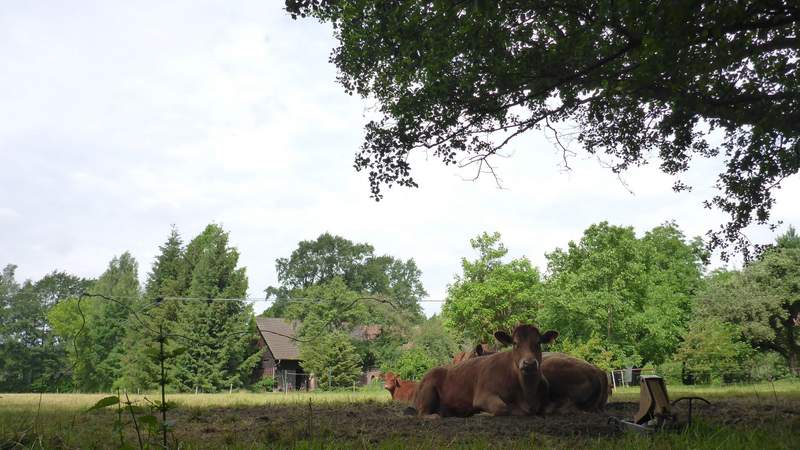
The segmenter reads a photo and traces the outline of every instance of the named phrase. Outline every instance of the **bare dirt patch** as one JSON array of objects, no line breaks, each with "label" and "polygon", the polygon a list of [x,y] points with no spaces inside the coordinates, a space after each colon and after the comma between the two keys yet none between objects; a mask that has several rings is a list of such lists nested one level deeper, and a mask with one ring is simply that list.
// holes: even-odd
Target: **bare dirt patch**
[{"label": "bare dirt patch", "polygon": [[[179,431],[191,435],[203,434],[209,444],[221,438],[225,441],[234,437],[240,440],[244,437],[252,442],[291,442],[300,439],[324,439],[330,442],[360,442],[366,445],[376,444],[388,440],[432,441],[450,443],[475,441],[498,442],[510,440],[521,441],[544,435],[570,440],[612,436],[618,433],[608,422],[608,417],[631,418],[638,408],[638,404],[633,402],[615,402],[609,404],[606,413],[591,413],[576,411],[565,411],[555,415],[527,417],[494,417],[482,414],[467,418],[450,418],[424,419],[404,414],[405,404],[374,403],[310,405],[274,405],[259,407],[223,408],[175,411]],[[773,423],[800,428],[800,400],[781,400],[769,403],[743,399],[713,400],[712,406],[696,405],[694,417],[707,423],[748,428]],[[675,407],[675,412],[685,421],[686,405]]]}]

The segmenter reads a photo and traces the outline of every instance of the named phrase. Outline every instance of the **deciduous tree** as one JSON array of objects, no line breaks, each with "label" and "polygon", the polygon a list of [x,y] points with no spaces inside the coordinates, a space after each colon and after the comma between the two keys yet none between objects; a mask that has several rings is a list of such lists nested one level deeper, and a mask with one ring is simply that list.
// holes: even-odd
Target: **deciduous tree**
[{"label": "deciduous tree", "polygon": [[356,243],[339,236],[324,233],[315,240],[300,242],[289,258],[277,258],[276,269],[278,276],[278,286],[271,286],[266,290],[268,298],[274,298],[274,304],[263,314],[275,317],[285,316],[290,300],[295,297],[302,297],[301,292],[310,287],[327,283],[338,277],[349,290],[364,295],[380,295],[390,300],[394,308],[394,315],[404,315],[407,320],[418,322],[422,319],[422,313],[418,301],[427,294],[420,280],[421,273],[413,259],[403,261],[388,255],[376,256],[372,245],[365,243]]},{"label": "deciduous tree", "polygon": [[472,248],[480,254],[476,260],[461,259],[462,271],[448,288],[448,295],[442,310],[442,317],[446,326],[460,337],[470,342],[493,342],[493,333],[499,330],[511,330],[517,322],[538,322],[542,296],[542,288],[539,271],[525,258],[516,259],[509,262],[503,262],[502,258],[507,254],[507,250],[502,243],[500,233],[484,234],[470,240]]},{"label": "deciduous tree", "polygon": [[764,253],[760,259],[747,266],[740,272],[720,272],[710,279],[706,288],[698,298],[696,309],[699,315],[709,319],[716,318],[736,326],[743,339],[761,351],[773,351],[783,356],[793,373],[800,373],[800,239],[794,229],[790,229],[777,239],[777,245]]},{"label": "deciduous tree", "polygon": [[675,224],[667,224],[653,229],[638,239],[632,227],[619,227],[603,222],[589,227],[578,242],[570,241],[566,250],[559,249],[547,254],[548,264],[547,294],[541,317],[547,328],[558,329],[563,338],[579,342],[588,340],[594,335],[601,337],[603,347],[614,352],[617,363],[634,364],[648,361],[658,363],[665,360],[677,347],[690,317],[690,300],[699,287],[703,266],[702,242],[698,239],[687,241]]},{"label": "deciduous tree", "polygon": [[[333,25],[338,44],[330,58],[339,70],[338,80],[348,93],[376,100],[379,117],[368,122],[364,141],[355,161],[356,170],[368,171],[373,197],[381,198],[384,186],[417,186],[408,159],[412,152],[423,149],[446,164],[475,165],[477,173],[492,172],[491,159],[516,137],[532,130],[550,130],[566,157],[571,150],[563,146],[563,130],[567,127],[588,154],[606,157],[614,173],[655,161],[665,173],[676,176],[674,190],[689,189],[679,178],[697,158],[711,158],[724,153],[725,167],[716,180],[721,192],[706,203],[731,215],[724,229],[712,231],[709,244],[716,247],[726,240],[737,241],[743,250],[748,249],[739,232],[751,222],[767,223],[774,200],[772,190],[800,168],[800,79],[798,75],[800,10],[794,1],[723,1],[623,2],[608,0],[579,1],[507,1],[285,0],[291,16],[310,16]],[[720,145],[709,131],[718,130]]]},{"label": "deciduous tree", "polygon": [[126,251],[118,257],[114,257],[106,270],[88,290],[91,294],[98,294],[103,297],[72,298],[60,303],[50,310],[49,318],[59,337],[65,343],[73,370],[72,380],[76,388],[83,391],[95,392],[110,389],[115,381],[120,377],[122,368],[122,357],[126,350],[123,341],[132,310],[138,303],[141,295],[138,278],[138,262]]}]

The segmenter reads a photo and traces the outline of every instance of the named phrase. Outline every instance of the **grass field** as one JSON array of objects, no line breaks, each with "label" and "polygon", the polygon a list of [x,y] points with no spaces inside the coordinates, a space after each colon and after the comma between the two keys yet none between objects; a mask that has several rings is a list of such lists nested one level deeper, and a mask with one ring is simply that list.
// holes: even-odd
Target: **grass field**
[{"label": "grass field", "polygon": [[[669,386],[671,398],[698,394],[712,401],[712,406],[697,406],[694,425],[686,430],[664,433],[651,437],[619,433],[606,423],[609,416],[628,418],[637,410],[638,388],[619,389],[612,397],[605,414],[570,412],[541,417],[494,417],[480,415],[469,418],[421,419],[403,415],[404,405],[391,402],[388,393],[378,390],[308,394],[252,393],[215,394],[175,394],[167,397],[175,406],[168,412],[168,420],[174,421],[174,429],[170,436],[170,446],[184,448],[464,448],[605,448],[609,449],[642,448],[800,448],[800,381],[784,381],[769,384],[717,387]],[[140,437],[145,448],[159,448],[159,435],[141,424],[139,438],[129,415],[112,407],[86,413],[89,407],[108,394],[0,394],[0,449],[21,448],[138,448]],[[146,406],[150,395],[130,397],[136,405]],[[676,408],[678,414],[686,413],[683,409]]]}]

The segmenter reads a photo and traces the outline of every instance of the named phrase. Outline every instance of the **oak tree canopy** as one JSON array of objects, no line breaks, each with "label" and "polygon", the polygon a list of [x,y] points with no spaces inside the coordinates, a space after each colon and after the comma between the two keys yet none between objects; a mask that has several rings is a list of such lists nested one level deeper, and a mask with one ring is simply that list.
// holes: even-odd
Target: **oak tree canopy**
[{"label": "oak tree canopy", "polygon": [[[774,189],[800,168],[800,75],[798,68],[800,9],[795,1],[676,0],[671,2],[592,0],[512,0],[499,2],[492,0],[286,0],[286,10],[294,17],[312,17],[332,24],[338,44],[330,56],[339,71],[338,80],[347,92],[377,100],[380,117],[366,124],[364,141],[355,158],[355,169],[368,172],[373,197],[381,199],[384,187],[417,186],[407,157],[422,148],[446,164],[473,165],[478,173],[493,173],[492,158],[517,136],[535,129],[549,129],[567,157],[568,150],[558,138],[569,127],[583,150],[606,159],[614,173],[655,161],[663,172],[675,176],[675,191],[690,189],[679,177],[698,158],[724,157],[725,167],[715,181],[720,193],[705,202],[705,207],[721,209],[731,217],[720,229],[709,232],[709,245],[715,249],[730,241],[747,256],[748,246],[741,230],[751,223],[769,224]],[[720,139],[709,140],[710,131],[717,130]]]}]

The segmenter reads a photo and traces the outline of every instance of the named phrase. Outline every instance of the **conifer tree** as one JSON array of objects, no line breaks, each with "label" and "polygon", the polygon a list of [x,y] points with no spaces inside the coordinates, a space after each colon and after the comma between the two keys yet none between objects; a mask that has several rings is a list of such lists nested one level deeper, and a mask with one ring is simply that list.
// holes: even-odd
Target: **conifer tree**
[{"label": "conifer tree", "polygon": [[[184,251],[181,238],[176,228],[172,227],[166,242],[159,247],[160,253],[156,258],[147,278],[143,300],[144,313],[138,318],[147,322],[147,327],[143,327],[135,320],[129,322],[125,337],[125,346],[127,350],[123,357],[122,375],[117,384],[129,388],[153,389],[158,386],[161,376],[158,349],[157,333],[162,330],[168,335],[174,327],[181,302],[169,297],[179,297],[186,294],[184,271]],[[172,340],[167,342],[170,349],[180,344]]]},{"label": "conifer tree", "polygon": [[178,310],[175,332],[185,343],[187,351],[176,358],[173,373],[176,387],[181,390],[192,390],[199,388],[204,391],[220,390],[232,386],[240,386],[248,382],[253,368],[258,361],[259,353],[255,346],[255,328],[251,305],[239,299],[247,294],[247,278],[245,268],[237,268],[239,254],[236,249],[228,246],[229,236],[219,225],[211,224],[198,236],[189,243],[186,250],[183,280],[188,281],[187,296],[195,300],[185,302]]}]

